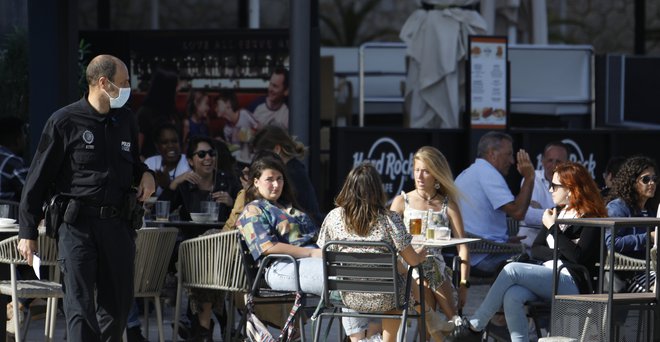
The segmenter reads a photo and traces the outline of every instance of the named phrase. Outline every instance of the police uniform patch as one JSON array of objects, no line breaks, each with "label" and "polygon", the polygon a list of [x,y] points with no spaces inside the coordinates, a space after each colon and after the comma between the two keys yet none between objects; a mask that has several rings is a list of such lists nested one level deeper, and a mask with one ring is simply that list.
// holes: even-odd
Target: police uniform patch
[{"label": "police uniform patch", "polygon": [[88,130],[85,130],[82,135],[83,141],[88,144],[92,144],[94,140],[94,136],[92,132]]},{"label": "police uniform patch", "polygon": [[122,151],[129,152],[130,152],[131,144],[131,143],[126,141],[122,141],[121,143],[121,147]]}]

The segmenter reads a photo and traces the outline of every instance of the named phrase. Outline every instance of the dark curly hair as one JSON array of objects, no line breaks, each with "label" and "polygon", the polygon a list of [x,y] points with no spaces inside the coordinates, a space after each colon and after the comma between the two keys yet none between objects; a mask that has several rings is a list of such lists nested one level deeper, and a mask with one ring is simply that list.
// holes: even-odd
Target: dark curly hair
[{"label": "dark curly hair", "polygon": [[645,156],[634,156],[627,159],[616,174],[612,182],[613,183],[612,188],[608,196],[607,201],[619,198],[623,199],[626,204],[635,211],[641,210],[646,208],[638,208],[638,202],[639,196],[635,188],[637,180],[644,170],[651,168],[657,170],[656,164],[654,160]]}]

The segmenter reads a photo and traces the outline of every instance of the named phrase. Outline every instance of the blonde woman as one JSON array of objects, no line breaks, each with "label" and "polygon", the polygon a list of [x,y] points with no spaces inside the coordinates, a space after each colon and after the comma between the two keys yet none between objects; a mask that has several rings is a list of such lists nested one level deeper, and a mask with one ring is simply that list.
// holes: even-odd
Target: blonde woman
[{"label": "blonde woman", "polygon": [[[464,238],[463,222],[457,202],[459,192],[454,183],[450,167],[444,155],[434,147],[424,146],[415,153],[413,164],[413,173],[415,184],[415,189],[407,193],[403,192],[392,201],[391,209],[403,216],[404,223],[409,230],[409,223],[411,218],[421,218],[423,232],[431,219],[437,224],[451,228],[452,237]],[[458,307],[455,302],[451,278],[439,248],[429,249],[429,254],[434,256],[423,263],[426,279],[425,283],[427,290],[427,307],[434,308],[438,306],[448,318],[453,319],[457,314],[457,307],[462,308],[466,301],[470,266],[468,249],[466,245],[458,245],[458,254],[462,258],[460,273],[461,284],[458,291]],[[451,324],[442,323],[438,324],[428,324],[429,332],[435,336],[434,328],[445,331],[452,328]],[[435,315],[426,315],[431,318]]]}]

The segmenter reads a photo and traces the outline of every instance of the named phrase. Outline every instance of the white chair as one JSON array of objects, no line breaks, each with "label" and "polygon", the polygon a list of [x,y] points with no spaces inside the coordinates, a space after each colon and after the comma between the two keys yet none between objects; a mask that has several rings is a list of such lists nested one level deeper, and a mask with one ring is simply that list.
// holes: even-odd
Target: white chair
[{"label": "white chair", "polygon": [[[214,290],[221,290],[235,292],[248,292],[249,284],[245,274],[238,235],[240,234],[238,230],[201,236],[183,241],[179,246],[178,269],[178,281],[174,322],[173,338],[176,339],[178,335],[178,326],[181,309],[182,288],[190,288]],[[225,341],[230,341],[231,327],[222,327],[225,337]],[[230,302],[228,322],[233,322],[233,301]]]},{"label": "white chair", "polygon": [[[174,228],[142,228],[137,231],[134,282],[134,296],[137,298],[150,298],[154,300],[160,341],[164,342],[164,335],[162,309],[160,299],[161,293],[171,256],[173,252],[177,237],[178,229]],[[144,301],[144,320],[146,337],[148,338],[148,300]]]},{"label": "white chair", "polygon": [[[47,306],[45,328],[44,334],[46,341],[53,341],[54,329],[57,311],[57,300],[63,297],[62,285],[59,282],[59,271],[53,272],[53,280],[17,280],[16,275],[16,265],[27,265],[27,261],[19,254],[17,248],[19,239],[18,236],[13,236],[0,242],[0,263],[5,263],[10,265],[11,279],[0,281],[0,294],[5,295],[10,295],[14,304],[13,308],[15,320],[15,341],[24,341],[26,337],[26,331],[21,331],[19,324],[19,311],[18,298],[47,298]],[[42,232],[38,238],[38,250],[42,266],[57,266],[57,244],[55,240],[48,237]],[[27,320],[24,325],[27,326]]]}]

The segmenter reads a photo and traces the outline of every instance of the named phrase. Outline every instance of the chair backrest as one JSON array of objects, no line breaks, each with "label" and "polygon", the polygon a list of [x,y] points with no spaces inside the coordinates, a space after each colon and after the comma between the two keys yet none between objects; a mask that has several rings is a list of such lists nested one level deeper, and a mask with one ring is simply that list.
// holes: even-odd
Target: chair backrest
[{"label": "chair backrest", "polygon": [[183,241],[179,248],[179,270],[183,286],[188,287],[247,292],[249,288],[241,252],[238,229],[214,234],[206,235]]},{"label": "chair backrest", "polygon": [[[38,246],[38,252],[41,259],[41,266],[57,266],[57,244],[56,240],[46,236],[44,232],[40,232],[37,240]],[[0,263],[23,265],[27,265],[27,260],[20,255],[17,248],[19,239],[17,235],[8,238],[0,242]]]},{"label": "chair backrest", "polygon": [[148,295],[151,293],[159,294],[163,286],[168,267],[175,245],[178,233],[178,229],[174,228],[142,228],[137,230],[136,247],[134,278],[134,290],[137,295]]},{"label": "chair backrest", "polygon": [[[396,308],[401,308],[402,304],[399,300],[399,287],[397,267],[397,251],[387,243],[379,241],[329,241],[323,247],[323,264],[324,286],[323,297],[325,304],[330,305],[330,291],[369,292],[388,294],[394,294]],[[384,251],[380,253],[342,251],[342,249],[360,248],[361,247],[375,247]]]}]

